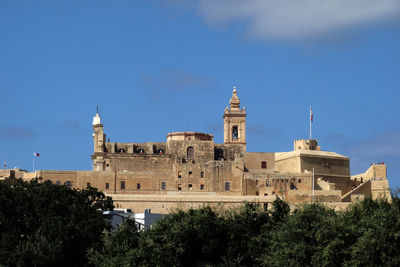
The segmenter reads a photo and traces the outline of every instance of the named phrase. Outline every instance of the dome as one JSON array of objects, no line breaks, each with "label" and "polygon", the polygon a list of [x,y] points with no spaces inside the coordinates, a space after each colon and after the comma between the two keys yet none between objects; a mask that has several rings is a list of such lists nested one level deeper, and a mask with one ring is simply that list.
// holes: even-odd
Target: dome
[{"label": "dome", "polygon": [[101,119],[98,113],[96,113],[96,114],[93,118],[93,126],[96,125],[102,124],[101,123]]}]

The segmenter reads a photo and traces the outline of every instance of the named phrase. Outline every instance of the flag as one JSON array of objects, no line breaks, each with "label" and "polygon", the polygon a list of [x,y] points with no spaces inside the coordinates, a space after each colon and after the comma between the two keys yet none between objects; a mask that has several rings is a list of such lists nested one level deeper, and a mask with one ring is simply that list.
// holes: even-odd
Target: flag
[{"label": "flag", "polygon": [[33,156],[38,157],[39,157],[40,154],[35,152],[34,151]]},{"label": "flag", "polygon": [[313,122],[313,114],[311,106],[310,109],[310,121]]}]

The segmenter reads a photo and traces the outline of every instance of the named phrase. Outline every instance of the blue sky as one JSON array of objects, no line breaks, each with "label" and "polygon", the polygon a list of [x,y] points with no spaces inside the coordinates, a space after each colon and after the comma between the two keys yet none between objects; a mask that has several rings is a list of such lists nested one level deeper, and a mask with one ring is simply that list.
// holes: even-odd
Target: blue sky
[{"label": "blue sky", "polygon": [[130,142],[164,141],[168,132],[191,130],[215,134],[215,142],[222,143],[223,125],[222,114],[229,101],[234,83],[238,88],[238,95],[247,112],[248,151],[261,152],[288,151],[292,149],[294,139],[308,138],[308,111],[310,104],[314,110],[313,137],[317,138],[323,150],[334,151],[351,157],[351,170],[353,174],[365,171],[372,162],[384,161],[388,166],[390,187],[400,186],[400,108],[400,0],[338,0],[326,1],[304,0],[243,0],[197,1],[171,0],[165,1],[99,0],[37,1],[1,0],[0,5],[0,73],[1,110],[0,127],[0,162],[6,161],[9,166],[32,170],[32,151],[41,153],[35,167],[42,169],[91,170],[92,136],[91,119],[99,105],[105,132],[112,142]]}]

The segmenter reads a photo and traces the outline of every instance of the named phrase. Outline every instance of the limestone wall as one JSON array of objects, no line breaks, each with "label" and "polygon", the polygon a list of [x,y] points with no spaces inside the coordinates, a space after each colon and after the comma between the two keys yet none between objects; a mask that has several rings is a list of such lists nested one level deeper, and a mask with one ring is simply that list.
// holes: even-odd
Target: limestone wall
[{"label": "limestone wall", "polygon": [[380,178],[387,179],[387,170],[386,165],[382,164],[374,164],[370,166],[366,172],[359,174],[351,176],[351,179],[357,181],[362,181],[364,182],[369,180],[373,178]]},{"label": "limestone wall", "polygon": [[[244,162],[245,166],[248,171],[273,171],[275,168],[275,153],[269,153],[251,152],[248,152],[244,153]],[[262,162],[266,162],[264,166]]]}]

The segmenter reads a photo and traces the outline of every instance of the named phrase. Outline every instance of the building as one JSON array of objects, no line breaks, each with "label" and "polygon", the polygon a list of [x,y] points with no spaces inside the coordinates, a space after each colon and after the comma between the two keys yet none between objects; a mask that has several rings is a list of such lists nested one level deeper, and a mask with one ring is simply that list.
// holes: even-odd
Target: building
[{"label": "building", "polygon": [[212,134],[196,132],[179,132],[169,133],[166,137],[166,142],[128,143],[107,142],[100,116],[97,112],[93,119],[93,131],[94,151],[92,157],[94,168],[90,171],[39,171],[25,175],[27,179],[37,176],[49,179],[58,184],[66,184],[75,188],[95,187],[112,196],[118,208],[129,208],[138,213],[150,208],[158,213],[167,213],[169,209],[176,207],[189,207],[203,205],[239,205],[245,201],[265,203],[265,207],[278,196],[292,203],[296,203],[314,200],[324,202],[339,208],[364,197],[390,197],[385,164],[372,165],[364,174],[350,176],[350,158],[334,152],[323,151],[316,140],[295,140],[293,152],[246,152],[246,110],[240,107],[240,102],[235,86],[231,98],[223,113],[224,133],[224,144],[215,144]]}]

